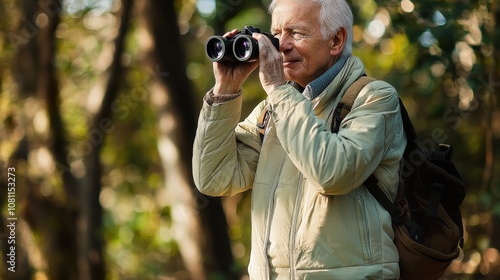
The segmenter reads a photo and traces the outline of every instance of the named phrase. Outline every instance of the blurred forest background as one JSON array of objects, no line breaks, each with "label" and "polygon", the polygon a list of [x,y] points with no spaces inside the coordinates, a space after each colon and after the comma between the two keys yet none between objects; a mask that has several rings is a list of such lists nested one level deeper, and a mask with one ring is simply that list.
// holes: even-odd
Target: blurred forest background
[{"label": "blurred forest background", "polygon": [[[0,145],[1,179],[0,196],[1,246],[0,279],[72,280],[131,279],[245,279],[249,252],[249,193],[221,199],[202,196],[194,188],[191,176],[191,150],[202,97],[213,84],[212,68],[204,53],[204,44],[208,36],[248,25],[269,29],[268,0],[0,0]],[[386,80],[396,87],[410,112],[418,133],[426,145],[433,145],[430,140],[443,141],[454,145],[454,159],[467,185],[467,196],[462,208],[466,231],[464,252],[448,269],[445,279],[500,279],[500,87],[500,4],[498,0],[351,0],[354,16],[354,53],[365,61],[370,76]],[[7,170],[10,166],[16,169],[16,273],[7,270]],[[244,116],[265,95],[255,74],[245,84]]]}]

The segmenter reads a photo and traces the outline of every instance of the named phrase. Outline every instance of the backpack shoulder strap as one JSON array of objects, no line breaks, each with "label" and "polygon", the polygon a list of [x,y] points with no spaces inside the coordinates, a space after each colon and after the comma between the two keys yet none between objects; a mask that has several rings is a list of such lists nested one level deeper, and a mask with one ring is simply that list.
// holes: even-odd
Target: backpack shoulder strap
[{"label": "backpack shoulder strap", "polygon": [[341,100],[333,112],[333,116],[331,130],[334,133],[338,133],[340,127],[340,123],[351,110],[354,102],[359,93],[362,89],[364,87],[369,83],[375,80],[374,78],[364,75],[356,80],[346,91],[342,97]]},{"label": "backpack shoulder strap", "polygon": [[259,117],[257,125],[258,130],[261,142],[262,142],[264,137],[265,131],[269,121],[270,115],[269,111],[267,108],[267,104],[263,109]]},{"label": "backpack shoulder strap", "polygon": [[[356,80],[346,91],[343,96],[336,108],[333,112],[333,117],[331,129],[332,132],[337,133],[340,127],[341,122],[350,111],[357,96],[364,86],[371,82],[375,80],[374,78],[364,75]],[[257,125],[261,141],[263,140],[265,132],[269,119],[270,115],[266,105],[259,117]]]},{"label": "backpack shoulder strap", "polygon": [[399,100],[400,109],[403,125],[404,130],[407,137],[407,146],[405,150],[405,155],[407,155],[412,151],[419,148],[418,145],[418,140],[414,127],[407,111],[400,97]]},{"label": "backpack shoulder strap", "polygon": [[[332,127],[331,129],[333,133],[338,133],[341,122],[350,111],[357,96],[364,86],[376,79],[365,75],[360,77],[347,89],[333,113]],[[401,211],[386,195],[378,186],[378,181],[374,174],[371,174],[363,184],[375,198],[389,213],[393,221],[397,224],[401,224],[405,223],[405,219],[406,211]],[[410,135],[410,139],[415,140],[416,138],[416,134],[414,130],[410,118],[400,98],[399,100],[401,109],[401,113],[403,120],[403,124],[405,132]],[[403,189],[399,186],[396,200],[400,199],[403,194]],[[408,150],[408,145],[407,148],[405,152]]]}]

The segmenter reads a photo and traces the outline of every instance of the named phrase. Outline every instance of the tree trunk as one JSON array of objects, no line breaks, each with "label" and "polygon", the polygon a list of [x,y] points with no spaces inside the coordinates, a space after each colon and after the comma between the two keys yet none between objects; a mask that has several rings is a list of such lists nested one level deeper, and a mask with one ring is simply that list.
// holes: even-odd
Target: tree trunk
[{"label": "tree trunk", "polygon": [[[55,66],[56,48],[56,39],[55,34],[60,21],[60,13],[63,7],[61,0],[24,1],[20,4],[22,15],[19,26],[15,31],[7,33],[6,37],[14,50],[13,76],[18,87],[20,98],[34,97],[43,102],[43,112],[47,113],[48,124],[48,138],[38,136],[33,127],[33,120],[26,118],[23,131],[25,135],[9,164],[15,164],[18,159],[25,161],[32,149],[47,146],[62,181],[63,196],[42,195],[40,184],[34,180],[24,180],[25,185],[19,186],[17,196],[19,208],[24,210],[20,215],[42,242],[37,242],[47,268],[47,278],[53,280],[71,280],[75,279],[88,280],[105,279],[104,246],[102,228],[102,208],[99,202],[101,175],[100,152],[106,134],[112,126],[111,115],[111,106],[119,91],[119,86],[123,77],[122,56],[124,51],[125,37],[132,8],[132,0],[123,0],[121,23],[115,43],[115,52],[100,110],[93,119],[88,131],[93,145],[84,160],[86,164],[86,174],[83,180],[76,177],[72,172],[68,158],[69,148],[66,129],[61,115],[59,83]],[[22,272],[18,272],[15,279],[27,279],[32,271],[28,265],[23,263]],[[18,236],[17,244],[20,252],[24,251],[21,235],[28,232],[24,229]],[[20,170],[18,175],[27,175],[27,170]],[[36,178],[42,181],[48,178]]]},{"label": "tree trunk", "polygon": [[194,93],[189,80],[186,75],[186,63],[180,37],[174,5],[173,1],[149,0],[142,8],[142,14],[149,32],[154,42],[149,64],[154,70],[155,77],[158,83],[157,90],[152,93],[152,100],[157,109],[160,133],[159,150],[165,172],[165,182],[170,203],[175,235],[184,263],[190,274],[192,279],[206,279],[216,275],[225,279],[234,279],[238,277],[230,270],[234,262],[227,232],[227,224],[221,203],[219,198],[210,198],[203,195],[194,187],[191,169],[192,148],[197,122],[193,99]]},{"label": "tree trunk", "polygon": [[80,202],[79,243],[80,260],[79,262],[80,280],[100,280],[105,279],[104,248],[104,235],[102,225],[103,209],[99,199],[102,187],[101,180],[102,176],[101,151],[106,135],[112,132],[113,128],[112,111],[112,105],[119,93],[120,85],[124,78],[124,69],[122,63],[122,58],[125,48],[125,41],[133,6],[133,0],[121,0],[121,14],[117,36],[114,41],[114,50],[112,62],[108,70],[108,75],[107,82],[102,101],[99,110],[91,122],[91,126],[89,127],[88,138],[91,145],[91,149],[85,159],[86,172],[84,186],[82,189]]},{"label": "tree trunk", "polygon": [[[60,113],[59,102],[59,88],[55,67],[55,32],[60,20],[59,15],[63,5],[58,1],[23,1],[21,7],[23,17],[18,28],[13,32],[8,33],[7,37],[15,52],[13,72],[19,89],[20,98],[36,96],[42,101],[49,121],[49,137],[46,142],[40,139],[28,139],[28,133],[36,134],[31,126],[32,120],[26,120],[27,126],[24,131],[25,135],[23,140],[19,144],[19,153],[15,153],[12,158],[12,163],[22,160],[29,152],[29,148],[45,146],[52,152],[52,156],[57,165],[67,165],[65,131]],[[24,180],[25,185],[16,192],[18,205],[25,205],[23,213],[19,213],[33,231],[37,233],[44,242],[40,246],[43,256],[51,256],[46,258],[48,278],[53,279],[76,279],[77,275],[76,264],[76,239],[75,224],[77,212],[76,205],[76,193],[78,182],[71,172],[62,172],[64,191],[66,195],[64,202],[49,196],[40,195],[40,184]],[[43,24],[35,25],[36,16],[46,19]],[[21,234],[27,233],[23,230],[18,237],[19,245],[23,244]],[[27,170],[23,170],[22,176],[26,176]],[[18,269],[25,269],[29,271],[29,267]]]},{"label": "tree trunk", "polygon": [[[486,146],[489,153],[485,156],[487,160],[485,170],[487,169],[488,174],[487,178],[483,178],[489,190],[496,198],[495,200],[498,208],[500,201],[498,197],[500,194],[500,187],[498,174],[493,175],[494,166],[498,164],[498,156],[495,163],[495,153],[499,154],[493,147],[499,147],[498,143],[500,140],[494,138],[492,131],[492,127],[494,124],[494,113],[498,113],[500,109],[500,100],[498,96],[500,85],[500,35],[498,31],[500,27],[500,4],[496,1],[491,2],[491,12],[494,18],[495,26],[489,33],[492,38],[494,52],[493,53],[490,75],[488,81],[488,88],[492,104],[489,109],[492,111],[487,116],[487,120],[489,132],[486,136]],[[491,247],[500,250],[500,241],[498,237],[500,234],[500,213],[493,211],[492,226],[492,233],[490,237]]]}]

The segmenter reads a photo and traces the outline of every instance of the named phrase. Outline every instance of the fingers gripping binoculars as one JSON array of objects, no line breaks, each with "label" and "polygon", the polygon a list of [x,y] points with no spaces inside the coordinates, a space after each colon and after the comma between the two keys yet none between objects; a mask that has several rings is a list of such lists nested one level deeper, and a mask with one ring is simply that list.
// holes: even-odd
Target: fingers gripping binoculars
[{"label": "fingers gripping binoculars", "polygon": [[269,38],[277,50],[279,50],[279,40],[270,34],[262,32],[257,28],[250,26],[246,26],[233,37],[213,36],[209,37],[206,43],[205,50],[207,57],[213,62],[221,61],[224,62],[250,62],[258,60],[259,53],[258,42],[252,36],[253,33],[260,33]]}]

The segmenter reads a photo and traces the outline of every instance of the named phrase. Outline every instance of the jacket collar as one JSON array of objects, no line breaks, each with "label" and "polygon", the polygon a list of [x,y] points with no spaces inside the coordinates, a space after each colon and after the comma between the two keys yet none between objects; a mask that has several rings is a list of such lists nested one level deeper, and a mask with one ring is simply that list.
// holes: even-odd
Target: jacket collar
[{"label": "jacket collar", "polygon": [[352,83],[365,73],[365,68],[363,64],[359,58],[354,56],[349,56],[340,71],[330,82],[318,96],[311,100],[314,110],[318,113],[325,109],[337,96],[342,95]]},{"label": "jacket collar", "polygon": [[334,80],[337,75],[341,70],[349,57],[350,56],[341,56],[337,62],[324,73],[319,77],[314,80],[307,85],[305,91],[304,89],[303,95],[310,100],[312,100],[322,93],[325,88]]}]

